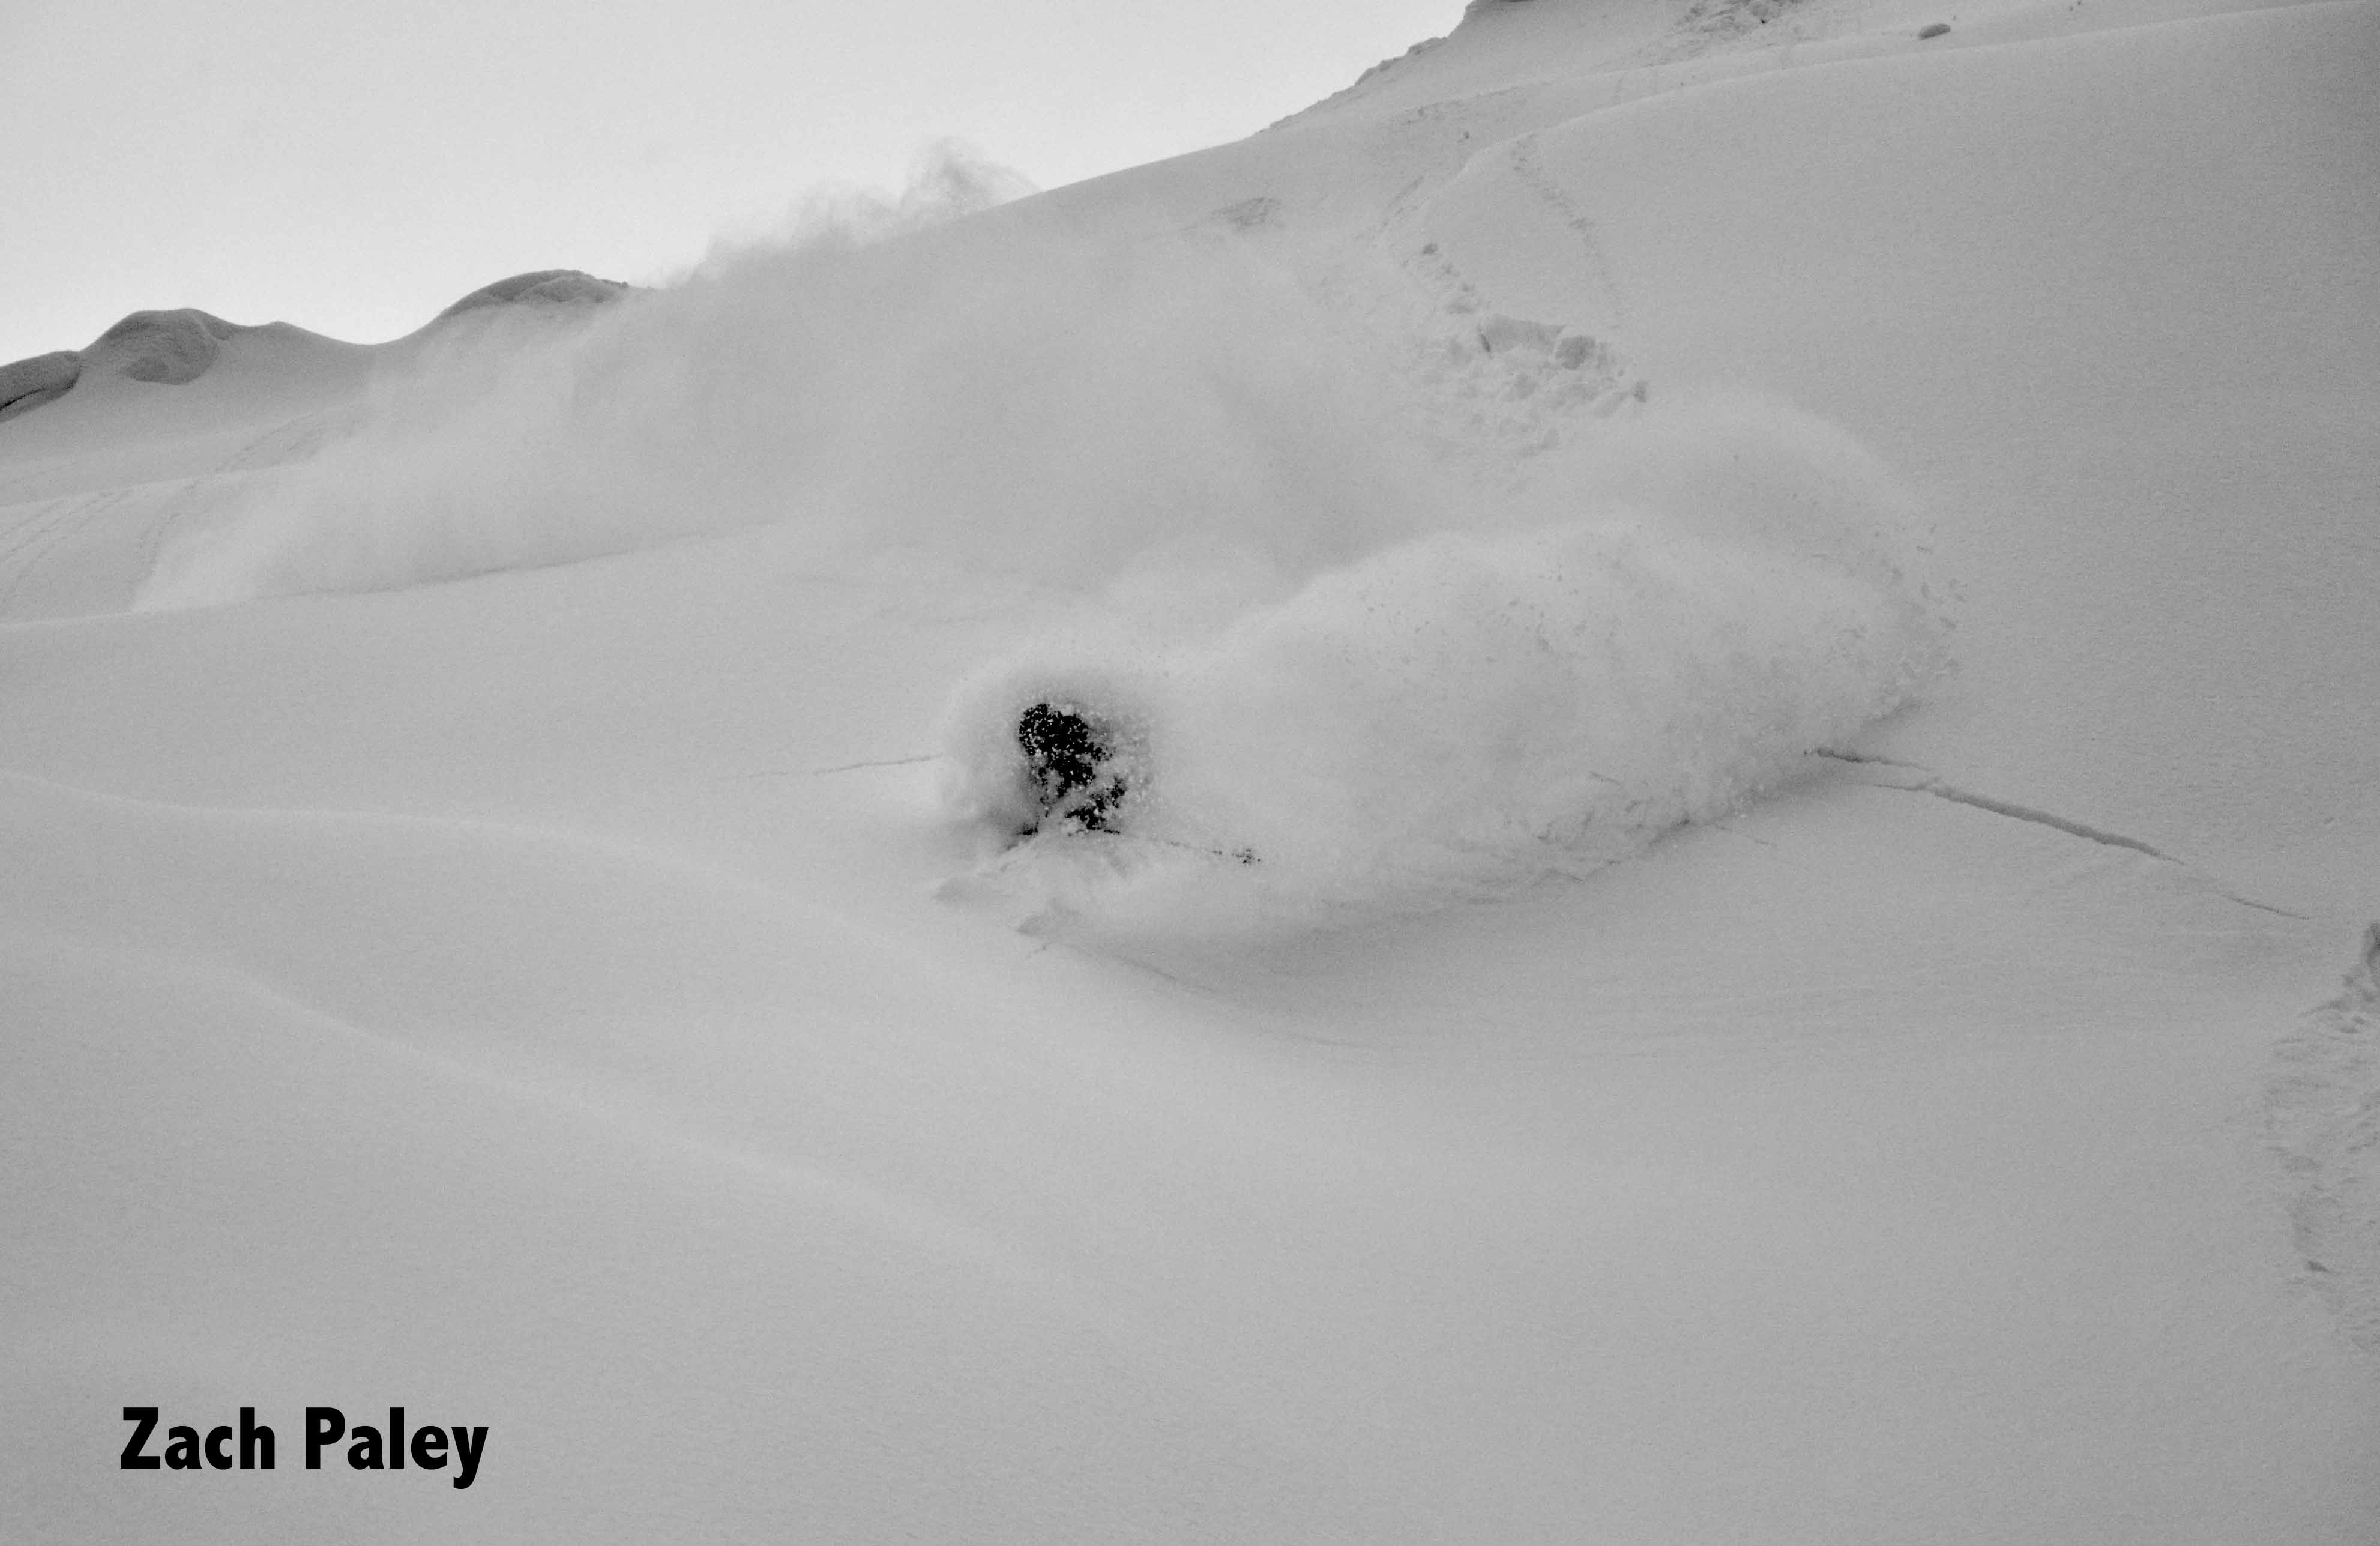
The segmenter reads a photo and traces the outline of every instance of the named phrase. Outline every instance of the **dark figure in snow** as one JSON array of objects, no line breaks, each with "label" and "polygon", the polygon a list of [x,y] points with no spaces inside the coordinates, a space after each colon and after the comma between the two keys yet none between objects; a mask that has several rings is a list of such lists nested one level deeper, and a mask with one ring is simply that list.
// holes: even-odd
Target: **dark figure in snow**
[{"label": "dark figure in snow", "polygon": [[1087,831],[1111,831],[1128,785],[1120,770],[1111,765],[1112,749],[1101,729],[1071,706],[1043,702],[1027,707],[1018,721],[1017,736],[1041,813],[1041,824],[1052,822],[1075,824]]}]

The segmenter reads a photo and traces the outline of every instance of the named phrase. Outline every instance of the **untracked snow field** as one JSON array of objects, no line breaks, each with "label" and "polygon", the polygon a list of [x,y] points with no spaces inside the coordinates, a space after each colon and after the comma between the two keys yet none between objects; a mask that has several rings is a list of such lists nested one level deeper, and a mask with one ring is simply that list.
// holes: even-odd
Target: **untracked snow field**
[{"label": "untracked snow field", "polygon": [[[208,1541],[2380,1542],[2380,4],[2126,0],[1475,0],[1457,30],[1248,140],[1034,196],[952,159],[899,199],[841,201],[659,290],[540,278],[377,347],[168,313],[0,382],[0,1540]],[[305,1410],[487,1430],[474,1472],[303,1467]],[[250,1407],[279,1434],[276,1469],[120,1470],[127,1406],[205,1431]],[[1047,818],[1016,731],[1037,703],[1097,725],[1113,820]]]}]

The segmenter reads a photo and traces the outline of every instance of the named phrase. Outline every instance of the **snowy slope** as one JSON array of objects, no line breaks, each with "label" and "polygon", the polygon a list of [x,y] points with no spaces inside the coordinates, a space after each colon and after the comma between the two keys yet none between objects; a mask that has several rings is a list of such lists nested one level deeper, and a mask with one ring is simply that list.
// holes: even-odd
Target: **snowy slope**
[{"label": "snowy slope", "polygon": [[[2369,1540],[2380,1524],[2380,1089],[2364,926],[2380,913],[2377,477],[2380,6],[1753,5],[1477,4],[1453,35],[1255,139],[896,237],[732,255],[676,290],[361,351],[296,332],[238,335],[187,385],[104,380],[0,421],[0,1212],[9,1540]],[[1153,773],[1132,833],[1008,847],[1003,716],[1061,690],[1144,720]],[[477,1479],[295,1468],[304,1406],[490,1426]],[[207,1426],[255,1406],[285,1448],[273,1474],[115,1472],[128,1404]]]}]

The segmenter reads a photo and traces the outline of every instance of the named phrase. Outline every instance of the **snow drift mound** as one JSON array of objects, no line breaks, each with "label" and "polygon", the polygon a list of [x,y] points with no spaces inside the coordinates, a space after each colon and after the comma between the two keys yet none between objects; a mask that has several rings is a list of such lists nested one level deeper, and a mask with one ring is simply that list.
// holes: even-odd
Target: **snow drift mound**
[{"label": "snow drift mound", "polygon": [[250,330],[196,309],[134,311],[113,324],[82,351],[61,350],[0,366],[0,420],[20,414],[65,396],[84,377],[117,376],[151,384],[183,385],[198,380],[215,364],[223,342]]},{"label": "snow drift mound", "polygon": [[[989,856],[978,878],[1041,910],[1039,926],[1121,935],[1307,925],[1351,913],[1418,907],[1588,869],[1635,851],[1670,826],[1723,813],[1788,772],[1801,756],[1900,706],[1940,662],[1939,632],[1888,480],[1841,435],[1791,410],[1743,403],[1651,414],[1584,447],[1535,510],[1394,542],[1191,636],[1151,636],[1132,585],[1105,615],[1075,621],[976,676],[954,693],[946,728],[949,811],[976,830]],[[1104,788],[1097,821],[1063,820],[1025,728],[1054,708],[1096,727],[1103,745],[1074,788]],[[1568,518],[1525,521],[1569,502]]]},{"label": "snow drift mound", "polygon": [[210,388],[196,396],[226,404],[237,397],[253,397],[264,381],[267,398],[285,392],[320,402],[342,395],[359,373],[370,352],[284,323],[237,324],[196,308],[138,310],[119,320],[81,350],[60,350],[0,367],[0,420],[18,416],[78,391],[121,394],[120,382],[175,388],[189,386],[230,365],[237,383],[220,394]]},{"label": "snow drift mound", "polygon": [[0,421],[64,396],[76,383],[81,371],[81,355],[77,351],[60,350],[0,366]]},{"label": "snow drift mound", "polygon": [[508,305],[593,305],[614,299],[627,293],[629,286],[620,282],[601,278],[577,270],[553,269],[516,274],[474,290],[441,311],[431,325],[476,310]]},{"label": "snow drift mound", "polygon": [[215,363],[221,343],[246,330],[202,310],[186,308],[177,310],[135,311],[110,327],[81,354],[81,368],[88,374],[115,373],[138,382],[178,386],[195,381]]}]

